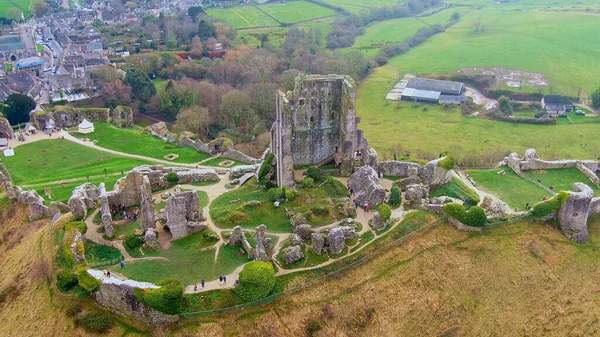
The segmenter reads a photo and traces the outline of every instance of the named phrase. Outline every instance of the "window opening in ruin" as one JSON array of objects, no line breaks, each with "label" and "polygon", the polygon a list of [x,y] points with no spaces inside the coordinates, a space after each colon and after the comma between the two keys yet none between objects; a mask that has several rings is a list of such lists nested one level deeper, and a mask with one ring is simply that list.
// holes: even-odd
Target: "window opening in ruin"
[{"label": "window opening in ruin", "polygon": [[305,104],[305,99],[299,99],[299,105],[302,106]]},{"label": "window opening in ruin", "polygon": [[310,120],[310,126],[311,128],[314,127],[314,116],[311,116],[309,122]]}]

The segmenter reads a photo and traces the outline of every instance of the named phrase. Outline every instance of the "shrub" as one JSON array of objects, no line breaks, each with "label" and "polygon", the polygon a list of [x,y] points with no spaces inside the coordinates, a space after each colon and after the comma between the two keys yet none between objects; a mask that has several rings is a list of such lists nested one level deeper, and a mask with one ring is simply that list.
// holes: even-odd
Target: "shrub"
[{"label": "shrub", "polygon": [[559,210],[562,204],[568,200],[569,196],[567,192],[562,191],[550,199],[536,204],[532,207],[531,214],[532,216],[541,217],[547,216]]},{"label": "shrub", "polygon": [[80,304],[76,302],[68,305],[65,310],[67,316],[72,317],[76,316],[78,314],[82,311],[82,308]]},{"label": "shrub", "polygon": [[258,179],[259,181],[263,181],[267,174],[271,171],[272,167],[272,164],[275,157],[273,153],[269,153],[262,164],[258,172]]},{"label": "shrub", "polygon": [[455,165],[455,161],[453,155],[450,153],[442,153],[440,157],[444,157],[445,155],[445,158],[439,161],[438,164],[439,167],[443,168],[448,171],[453,169]]},{"label": "shrub", "polygon": [[534,118],[540,118],[544,116],[545,114],[545,112],[541,111],[539,112],[538,112],[534,114]]},{"label": "shrub", "polygon": [[314,186],[314,179],[309,177],[306,177],[308,178],[304,178],[301,182],[301,185],[305,188],[310,188]]},{"label": "shrub", "polygon": [[323,176],[320,169],[316,167],[309,167],[306,171],[306,175],[311,178],[316,182],[321,181],[323,178]]},{"label": "shrub", "polygon": [[443,210],[446,214],[456,219],[462,223],[469,226],[476,227],[482,227],[486,224],[487,220],[486,214],[484,209],[478,206],[473,206],[467,211],[463,205],[456,203],[452,203],[444,205]]},{"label": "shrub", "polygon": [[128,235],[125,237],[124,244],[130,249],[135,249],[142,246],[144,242],[142,237],[131,234],[132,235]]},{"label": "shrub", "polygon": [[89,292],[95,292],[99,290],[102,285],[102,282],[89,274],[86,268],[81,268],[79,271],[77,276],[78,282],[81,287]]},{"label": "shrub", "polygon": [[311,208],[311,212],[315,215],[322,216],[329,215],[330,213],[330,209],[326,206],[316,206]]},{"label": "shrub", "polygon": [[180,282],[176,279],[172,278],[168,278],[155,284],[161,288],[151,289],[152,288],[144,289],[135,288],[135,294],[136,298],[150,307],[162,312],[169,314],[177,314],[181,312],[182,302],[184,289]]},{"label": "shrub", "polygon": [[74,272],[72,270],[68,269],[62,271],[57,274],[57,286],[59,290],[64,291],[68,291],[75,287],[78,283],[78,279]]},{"label": "shrub", "polygon": [[179,179],[178,174],[177,176],[176,172],[169,172],[166,177],[166,179],[170,184],[174,185],[178,183]]},{"label": "shrub", "polygon": [[268,190],[267,195],[269,201],[274,202],[285,198],[285,192],[283,188],[273,188]]},{"label": "shrub", "polygon": [[111,317],[105,314],[89,313],[91,314],[86,314],[81,316],[76,319],[76,324],[83,326],[87,330],[93,332],[100,332],[98,333],[105,332],[112,327],[113,321]]},{"label": "shrub", "polygon": [[294,200],[296,196],[296,192],[293,190],[289,188],[284,188],[284,195],[286,200],[288,201],[292,201]]},{"label": "shrub", "polygon": [[397,187],[393,187],[391,190],[391,194],[390,196],[389,203],[394,206],[400,205],[402,200],[401,194],[399,188]]},{"label": "shrub", "polygon": [[322,329],[321,322],[316,320],[312,320],[310,321],[309,321],[306,328],[308,337],[309,336],[313,336],[319,331]]},{"label": "shrub", "polygon": [[66,224],[65,225],[65,230],[75,229],[76,230],[83,234],[85,234],[87,231],[87,226],[84,222],[78,221],[74,221],[76,222],[70,222]]},{"label": "shrub", "polygon": [[381,204],[374,209],[377,211],[378,211],[384,221],[388,221],[391,217],[391,210],[389,206],[385,204]]},{"label": "shrub", "polygon": [[234,291],[241,299],[247,302],[253,301],[265,297],[273,290],[275,283],[275,272],[271,263],[260,261],[255,261],[246,264],[239,276],[239,283]]},{"label": "shrub", "polygon": [[[111,260],[123,257],[118,249],[111,246],[94,244],[88,244],[85,254],[87,260]],[[99,227],[102,228],[104,227]]]}]

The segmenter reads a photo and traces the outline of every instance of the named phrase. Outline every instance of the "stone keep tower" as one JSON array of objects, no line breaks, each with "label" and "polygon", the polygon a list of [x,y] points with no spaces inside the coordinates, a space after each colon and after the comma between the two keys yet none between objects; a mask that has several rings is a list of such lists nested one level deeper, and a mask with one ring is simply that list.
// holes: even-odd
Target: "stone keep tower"
[{"label": "stone keep tower", "polygon": [[352,174],[357,149],[366,149],[368,145],[361,130],[356,130],[360,119],[356,117],[356,86],[354,81],[350,76],[336,75],[299,75],[295,81],[295,90],[286,94],[279,92],[277,96],[277,111],[276,120],[271,129],[271,149],[276,159],[276,178],[279,186],[289,186],[294,184],[294,176],[293,169],[294,165],[323,164],[331,160],[335,160],[336,165],[341,167],[342,174],[347,175]]}]

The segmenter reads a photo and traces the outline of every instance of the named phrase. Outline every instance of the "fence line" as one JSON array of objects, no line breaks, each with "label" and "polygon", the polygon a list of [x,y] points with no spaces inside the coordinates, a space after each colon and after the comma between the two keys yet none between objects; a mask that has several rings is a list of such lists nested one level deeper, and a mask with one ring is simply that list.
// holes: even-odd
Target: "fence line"
[{"label": "fence line", "polygon": [[419,228],[413,230],[409,233],[397,239],[392,241],[376,250],[336,270],[321,276],[312,279],[293,288],[285,290],[258,300],[247,303],[221,308],[201,311],[181,313],[182,316],[193,316],[203,314],[215,313],[225,311],[236,309],[244,309],[268,303],[273,301],[282,296],[305,288],[321,280],[336,274],[343,272],[360,263],[361,263],[386,250],[390,247],[402,241],[416,233],[421,231],[426,228],[430,227],[446,219],[446,217],[442,217],[427,224]]}]

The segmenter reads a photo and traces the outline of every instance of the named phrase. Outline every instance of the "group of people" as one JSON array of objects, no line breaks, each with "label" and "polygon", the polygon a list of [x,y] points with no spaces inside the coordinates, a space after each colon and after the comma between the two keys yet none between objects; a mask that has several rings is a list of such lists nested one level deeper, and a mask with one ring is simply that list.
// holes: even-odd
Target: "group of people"
[{"label": "group of people", "polygon": [[[370,212],[371,206],[367,203],[369,202],[365,201],[362,206],[363,210],[366,212]],[[359,203],[358,200],[354,199],[353,202],[356,209],[359,207]],[[354,192],[353,189],[348,187],[350,192],[351,196],[354,196]]]},{"label": "group of people", "polygon": [[[227,282],[227,277],[225,276],[219,276],[219,279],[220,285],[225,285]],[[206,282],[203,278],[200,283],[201,285],[201,289],[204,289],[205,287],[205,282]],[[194,292],[197,292],[198,290],[198,286],[196,283],[194,286]],[[239,284],[239,280],[237,280],[234,282],[234,286],[236,286]]]},{"label": "group of people", "polygon": [[121,220],[125,219],[129,221],[134,220],[132,221],[137,221],[137,220],[139,216],[139,208],[136,208],[136,210],[132,212],[127,212],[127,207],[123,205],[117,205],[119,206],[114,207],[116,206],[111,207],[111,215],[113,219],[117,219],[116,218],[118,215],[120,219]]}]

